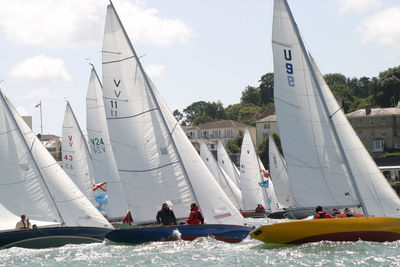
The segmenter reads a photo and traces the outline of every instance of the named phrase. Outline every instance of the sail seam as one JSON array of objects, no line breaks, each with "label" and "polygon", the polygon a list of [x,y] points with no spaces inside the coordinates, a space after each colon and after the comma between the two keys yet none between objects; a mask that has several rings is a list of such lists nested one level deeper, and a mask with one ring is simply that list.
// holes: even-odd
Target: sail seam
[{"label": "sail seam", "polygon": [[129,56],[131,57],[127,57],[122,59],[106,62],[101,63],[103,64],[103,65],[112,63],[116,63],[120,62],[133,58],[135,58],[135,56]]},{"label": "sail seam", "polygon": [[177,161],[175,162],[174,162],[164,165],[154,168],[145,170],[123,170],[119,169],[119,171],[124,172],[147,172],[159,169],[170,166],[176,164],[180,163],[181,162]]},{"label": "sail seam", "polygon": [[156,110],[159,108],[155,108],[148,110],[134,115],[122,117],[112,118],[107,118],[107,120],[118,119],[124,119],[131,118],[143,115],[143,114],[148,113],[152,111]]}]

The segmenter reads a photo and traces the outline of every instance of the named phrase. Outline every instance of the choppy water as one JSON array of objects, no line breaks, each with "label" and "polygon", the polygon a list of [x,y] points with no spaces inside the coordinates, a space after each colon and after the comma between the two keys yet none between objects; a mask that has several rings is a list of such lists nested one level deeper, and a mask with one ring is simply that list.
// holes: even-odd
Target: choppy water
[{"label": "choppy water", "polygon": [[[400,242],[383,243],[365,242],[323,242],[293,246],[281,246],[264,244],[249,237],[239,244],[230,244],[218,241],[211,238],[200,238],[193,241],[156,242],[139,245],[118,245],[105,242],[96,244],[68,245],[60,248],[44,249],[31,249],[13,248],[0,250],[0,266],[142,266],[265,266],[269,265],[280,266],[400,266],[400,256],[399,252]],[[271,222],[269,219],[248,219],[249,224],[257,226]]]}]

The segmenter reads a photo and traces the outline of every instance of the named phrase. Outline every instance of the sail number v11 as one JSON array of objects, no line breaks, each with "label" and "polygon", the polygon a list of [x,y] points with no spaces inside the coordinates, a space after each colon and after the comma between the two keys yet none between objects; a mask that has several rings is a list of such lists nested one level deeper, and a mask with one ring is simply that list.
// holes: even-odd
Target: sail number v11
[{"label": "sail number v11", "polygon": [[288,84],[290,87],[294,87],[295,86],[293,74],[293,67],[292,63],[289,62],[293,60],[292,59],[291,50],[288,50],[284,49],[284,57],[287,62],[286,63],[286,73],[290,75],[287,75],[288,83]]}]

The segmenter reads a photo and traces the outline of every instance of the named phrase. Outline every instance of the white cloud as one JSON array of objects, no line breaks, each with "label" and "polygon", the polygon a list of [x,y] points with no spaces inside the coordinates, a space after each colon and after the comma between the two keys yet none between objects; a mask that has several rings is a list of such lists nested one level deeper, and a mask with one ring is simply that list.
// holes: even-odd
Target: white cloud
[{"label": "white cloud", "polygon": [[400,49],[400,7],[394,7],[379,12],[368,18],[361,23],[358,29],[361,33],[363,42],[373,42],[392,46]]},{"label": "white cloud", "polygon": [[52,91],[50,89],[46,88],[42,88],[38,89],[35,89],[29,92],[26,96],[27,99],[34,99],[49,98],[49,96],[52,96]]},{"label": "white cloud", "polygon": [[154,77],[162,75],[163,71],[164,72],[165,67],[164,65],[160,65],[148,64],[150,65],[146,65],[144,68],[149,77]]},{"label": "white cloud", "polygon": [[339,12],[342,14],[347,12],[351,12],[351,11],[359,13],[366,12],[371,10],[375,10],[379,8],[380,8],[381,4],[380,0],[339,0],[338,3],[340,7],[340,8]]},{"label": "white cloud", "polygon": [[[13,0],[11,1],[2,1],[2,5],[0,11],[0,27],[4,29],[6,38],[14,43],[50,47],[72,47],[94,43],[97,44],[101,43],[103,32],[106,9],[105,4],[108,1],[90,0],[43,0],[39,1],[25,0]],[[159,17],[159,11],[156,9],[146,9],[143,4],[139,1],[133,4],[127,0],[116,0],[114,3],[128,32],[135,37],[134,41],[138,41],[150,43],[158,45],[167,45],[178,42],[187,42],[192,36],[192,30],[182,20],[176,19],[164,19]]]},{"label": "white cloud", "polygon": [[26,59],[22,62],[12,68],[9,74],[11,76],[25,79],[46,81],[53,80],[59,80],[70,81],[71,77],[64,67],[64,61],[61,59],[52,58],[42,55],[31,57]]},{"label": "white cloud", "polygon": [[142,5],[132,5],[126,1],[120,1],[120,5],[116,5],[117,11],[119,11],[123,24],[130,36],[134,41],[150,43],[163,46],[165,45],[169,45],[176,42],[185,43],[194,36],[193,30],[185,24],[185,22],[179,19],[164,19],[159,17],[159,10],[153,8],[147,9]]}]

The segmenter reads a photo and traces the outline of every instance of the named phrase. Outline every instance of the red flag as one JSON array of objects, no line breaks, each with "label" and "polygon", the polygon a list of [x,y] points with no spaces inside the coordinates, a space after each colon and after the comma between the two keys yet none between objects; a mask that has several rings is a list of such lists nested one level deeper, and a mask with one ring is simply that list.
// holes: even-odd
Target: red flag
[{"label": "red flag", "polygon": [[41,103],[38,104],[33,107],[37,108],[41,106]]}]

